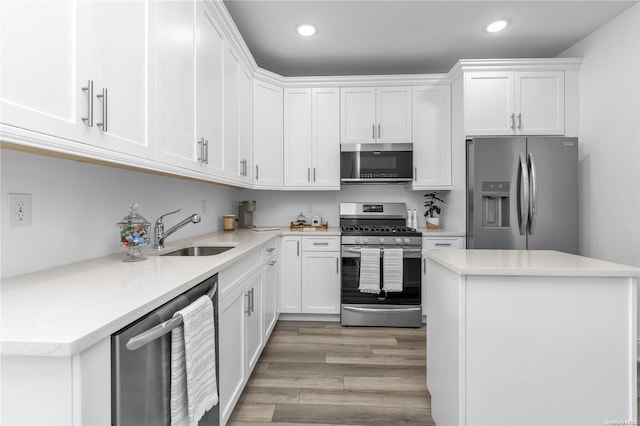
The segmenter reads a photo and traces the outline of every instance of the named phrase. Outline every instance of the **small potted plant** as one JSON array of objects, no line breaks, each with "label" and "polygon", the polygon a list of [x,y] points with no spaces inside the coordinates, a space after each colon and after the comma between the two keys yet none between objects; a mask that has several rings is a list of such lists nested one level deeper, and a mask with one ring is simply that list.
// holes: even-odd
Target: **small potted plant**
[{"label": "small potted plant", "polygon": [[429,193],[425,194],[426,200],[424,205],[426,208],[424,215],[426,219],[426,224],[428,229],[439,229],[439,217],[435,217],[434,215],[439,215],[441,212],[441,203],[444,204],[444,200],[438,197],[438,192],[434,191]]}]

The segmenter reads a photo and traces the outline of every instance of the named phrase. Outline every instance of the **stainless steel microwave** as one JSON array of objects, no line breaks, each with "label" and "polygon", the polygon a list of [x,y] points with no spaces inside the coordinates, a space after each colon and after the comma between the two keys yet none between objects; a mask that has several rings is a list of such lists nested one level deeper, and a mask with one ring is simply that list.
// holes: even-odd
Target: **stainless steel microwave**
[{"label": "stainless steel microwave", "polygon": [[412,144],[386,143],[387,144],[373,143],[369,144],[342,144],[340,161],[341,177],[341,182],[345,184],[364,183],[395,183],[412,181],[413,175],[413,155]]}]

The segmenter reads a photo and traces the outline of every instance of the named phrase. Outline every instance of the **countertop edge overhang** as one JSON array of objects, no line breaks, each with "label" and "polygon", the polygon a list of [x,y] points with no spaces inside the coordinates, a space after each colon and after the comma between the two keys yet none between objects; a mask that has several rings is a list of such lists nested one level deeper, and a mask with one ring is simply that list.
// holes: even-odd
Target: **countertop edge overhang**
[{"label": "countertop edge overhang", "polygon": [[460,275],[538,276],[595,277],[621,277],[638,278],[640,274],[640,268],[552,250],[474,250],[452,249],[423,249],[423,255],[427,258]]}]

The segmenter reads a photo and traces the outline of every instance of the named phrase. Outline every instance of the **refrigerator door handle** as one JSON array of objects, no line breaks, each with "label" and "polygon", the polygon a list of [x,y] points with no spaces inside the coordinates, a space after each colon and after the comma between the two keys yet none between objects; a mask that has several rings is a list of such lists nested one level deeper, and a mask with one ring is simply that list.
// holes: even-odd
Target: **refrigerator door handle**
[{"label": "refrigerator door handle", "polygon": [[531,180],[531,191],[530,202],[529,219],[530,217],[529,226],[529,234],[532,235],[535,233],[535,229],[537,213],[538,187],[537,182],[535,161],[534,157],[532,153],[528,153],[528,162]]},{"label": "refrigerator door handle", "polygon": [[529,176],[527,162],[524,154],[519,154],[519,161],[518,184],[518,201],[517,199],[519,210],[519,229],[520,235],[525,235],[527,229],[529,209],[529,187],[530,189]]}]

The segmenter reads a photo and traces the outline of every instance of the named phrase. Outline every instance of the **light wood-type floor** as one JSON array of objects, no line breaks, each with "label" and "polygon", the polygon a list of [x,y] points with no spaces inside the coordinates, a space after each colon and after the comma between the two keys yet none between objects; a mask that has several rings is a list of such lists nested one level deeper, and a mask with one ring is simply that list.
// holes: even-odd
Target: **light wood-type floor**
[{"label": "light wood-type floor", "polygon": [[430,410],[430,397],[426,387],[426,328],[341,327],[338,322],[303,322],[279,321],[229,421],[229,425],[295,425],[314,424],[337,425],[434,425]]}]

